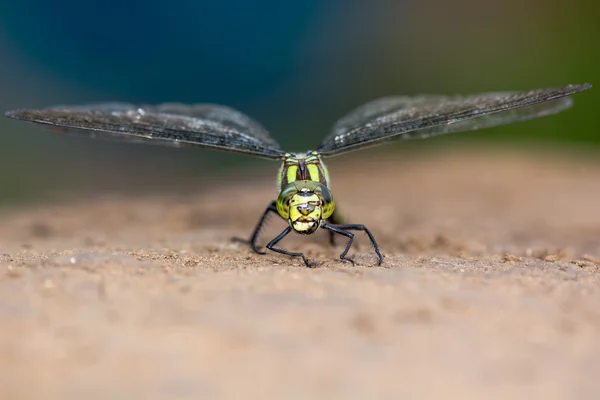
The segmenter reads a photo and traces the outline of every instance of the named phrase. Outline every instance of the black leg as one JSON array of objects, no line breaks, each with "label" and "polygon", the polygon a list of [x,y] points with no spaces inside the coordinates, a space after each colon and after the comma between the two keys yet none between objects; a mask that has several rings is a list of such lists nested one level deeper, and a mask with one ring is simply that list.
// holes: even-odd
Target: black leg
[{"label": "black leg", "polygon": [[341,253],[340,258],[343,261],[350,261],[354,266],[354,261],[350,258],[346,257],[347,254],[353,242],[354,234],[345,230],[341,229],[336,226],[328,224],[323,224],[322,227],[330,232],[332,236],[336,233],[340,234],[349,238],[345,250]]},{"label": "black leg", "polygon": [[[342,215],[339,211],[339,207],[335,207],[333,214],[327,219],[328,224],[338,225],[343,224],[344,220],[343,216]],[[330,240],[330,244],[335,247],[335,232],[330,230],[329,232]]]},{"label": "black leg", "polygon": [[272,201],[266,209],[262,216],[258,222],[251,236],[250,240],[243,239],[239,238],[233,238],[234,241],[243,242],[241,243],[249,244],[252,250],[259,254],[266,254],[266,252],[258,250],[256,245],[261,231],[269,213],[272,212],[278,214],[276,206],[276,201]]},{"label": "black leg", "polygon": [[[355,224],[335,225],[324,224],[323,227],[332,231],[331,227],[332,228],[337,228],[336,233],[342,233],[338,231],[359,230],[366,232],[370,239],[372,245],[378,257],[378,266],[382,263],[383,259],[378,246],[371,232],[363,225],[359,224]],[[343,258],[349,249],[350,245],[352,241],[350,241],[345,251],[341,257]]]},{"label": "black leg", "polygon": [[336,243],[335,242],[335,232],[330,230],[329,231],[329,241],[331,246],[335,247]]},{"label": "black leg", "polygon": [[285,250],[280,248],[274,247],[275,245],[292,231],[292,228],[289,226],[270,242],[266,246],[268,249],[285,255],[297,257],[301,257],[307,267],[313,267],[315,264],[307,260],[303,253],[296,253]]}]

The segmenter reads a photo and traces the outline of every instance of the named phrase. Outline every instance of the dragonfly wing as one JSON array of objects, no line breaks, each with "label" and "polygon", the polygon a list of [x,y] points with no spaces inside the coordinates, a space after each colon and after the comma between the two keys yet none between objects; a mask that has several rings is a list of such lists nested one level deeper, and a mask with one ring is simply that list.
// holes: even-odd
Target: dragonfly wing
[{"label": "dragonfly wing", "polygon": [[206,104],[191,104],[168,103],[157,105],[138,105],[119,103],[105,103],[76,106],[57,106],[43,109],[8,111],[5,116],[17,119],[48,125],[61,133],[87,137],[141,143],[150,143],[176,147],[197,146],[247,154],[265,158],[278,159],[285,153],[277,143],[260,124],[240,112],[225,106]]},{"label": "dragonfly wing", "polygon": [[465,96],[454,96],[432,95],[387,97],[375,100],[357,108],[338,121],[331,132],[324,140],[318,150],[320,154],[328,156],[382,143],[388,140],[423,138],[442,134],[479,129],[516,122],[552,114],[562,111],[571,106],[572,102],[567,96],[591,88],[590,84],[583,84],[521,92],[487,93]]}]

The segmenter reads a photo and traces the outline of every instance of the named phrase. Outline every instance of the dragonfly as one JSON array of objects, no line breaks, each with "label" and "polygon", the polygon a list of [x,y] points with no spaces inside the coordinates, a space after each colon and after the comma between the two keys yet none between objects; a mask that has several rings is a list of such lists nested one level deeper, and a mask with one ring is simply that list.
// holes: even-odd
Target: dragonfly
[{"label": "dragonfly", "polygon": [[277,176],[278,197],[267,206],[246,243],[256,253],[267,254],[257,243],[268,216],[273,212],[287,222],[287,227],[265,246],[268,250],[288,256],[300,258],[308,268],[317,265],[301,252],[293,252],[278,246],[279,242],[292,232],[307,236],[323,229],[330,232],[330,242],[335,245],[335,234],[347,238],[340,260],[354,264],[354,259],[348,256],[356,233],[365,232],[377,257],[377,266],[382,263],[383,257],[374,236],[365,225],[346,222],[339,212],[330,189],[329,173],[322,159],[395,140],[419,139],[444,134],[480,129],[532,119],[561,112],[573,105],[571,95],[592,88],[588,83],[525,91],[484,93],[471,95],[437,95],[393,96],[376,99],[354,109],[338,120],[316,150],[294,153],[283,150],[262,125],[239,111],[223,105],[166,103],[155,105],[139,105],[120,103],[108,103],[15,110],[6,112],[6,117],[46,125],[59,133],[92,138],[180,147],[195,147],[226,151],[279,161],[281,164]]}]

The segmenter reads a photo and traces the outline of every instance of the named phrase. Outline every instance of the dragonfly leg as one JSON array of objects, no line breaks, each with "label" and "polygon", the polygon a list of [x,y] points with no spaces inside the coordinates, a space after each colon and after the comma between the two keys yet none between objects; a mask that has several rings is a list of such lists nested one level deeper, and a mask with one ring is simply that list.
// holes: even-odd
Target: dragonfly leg
[{"label": "dragonfly leg", "polygon": [[266,251],[260,251],[257,246],[257,242],[264,224],[270,212],[278,214],[276,206],[276,201],[272,201],[266,209],[261,217],[258,222],[249,240],[241,238],[235,237],[232,239],[237,242],[241,242],[249,245],[253,251],[259,254],[266,254]]},{"label": "dragonfly leg", "polygon": [[369,237],[372,245],[378,257],[378,265],[381,265],[383,258],[380,252],[378,245],[369,229],[361,224],[354,224],[336,225],[324,224],[322,228],[328,229],[329,231],[338,233],[348,237],[350,237],[348,234],[352,235],[344,251],[339,257],[343,260],[351,260],[345,256],[349,250],[352,243],[354,235],[347,230],[360,230],[365,232]]},{"label": "dragonfly leg", "polygon": [[288,227],[284,229],[281,233],[270,242],[266,246],[268,249],[285,255],[297,257],[301,257],[307,267],[311,267],[315,266],[315,263],[310,261],[305,257],[303,253],[291,252],[274,246],[291,232],[292,228],[288,226]]},{"label": "dragonfly leg", "polygon": [[340,258],[342,261],[346,261],[351,262],[354,266],[354,260],[346,256],[353,242],[354,238],[354,234],[348,231],[342,229],[334,225],[324,224],[323,228],[328,230],[332,237],[336,233],[347,237],[348,239],[346,246],[343,252],[341,253]]},{"label": "dragonfly leg", "polygon": [[[338,208],[336,206],[333,213],[327,220],[328,224],[338,225],[343,224],[344,220],[344,219]],[[331,230],[329,230],[329,239],[331,246],[335,246],[335,232]]]}]

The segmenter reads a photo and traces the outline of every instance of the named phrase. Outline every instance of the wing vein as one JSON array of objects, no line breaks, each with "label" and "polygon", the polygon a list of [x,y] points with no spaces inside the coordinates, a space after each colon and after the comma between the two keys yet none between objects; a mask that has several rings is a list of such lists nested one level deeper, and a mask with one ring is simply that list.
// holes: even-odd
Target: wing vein
[{"label": "wing vein", "polygon": [[405,139],[422,138],[443,134],[478,129],[516,122],[548,115],[562,111],[569,107],[573,103],[567,96],[591,88],[590,84],[584,84],[553,88],[541,89],[523,92],[487,93],[465,96],[424,95],[416,96],[400,96],[377,99],[355,109],[338,121],[331,132],[323,141],[318,150],[322,155],[328,156],[382,143],[397,138]]}]

